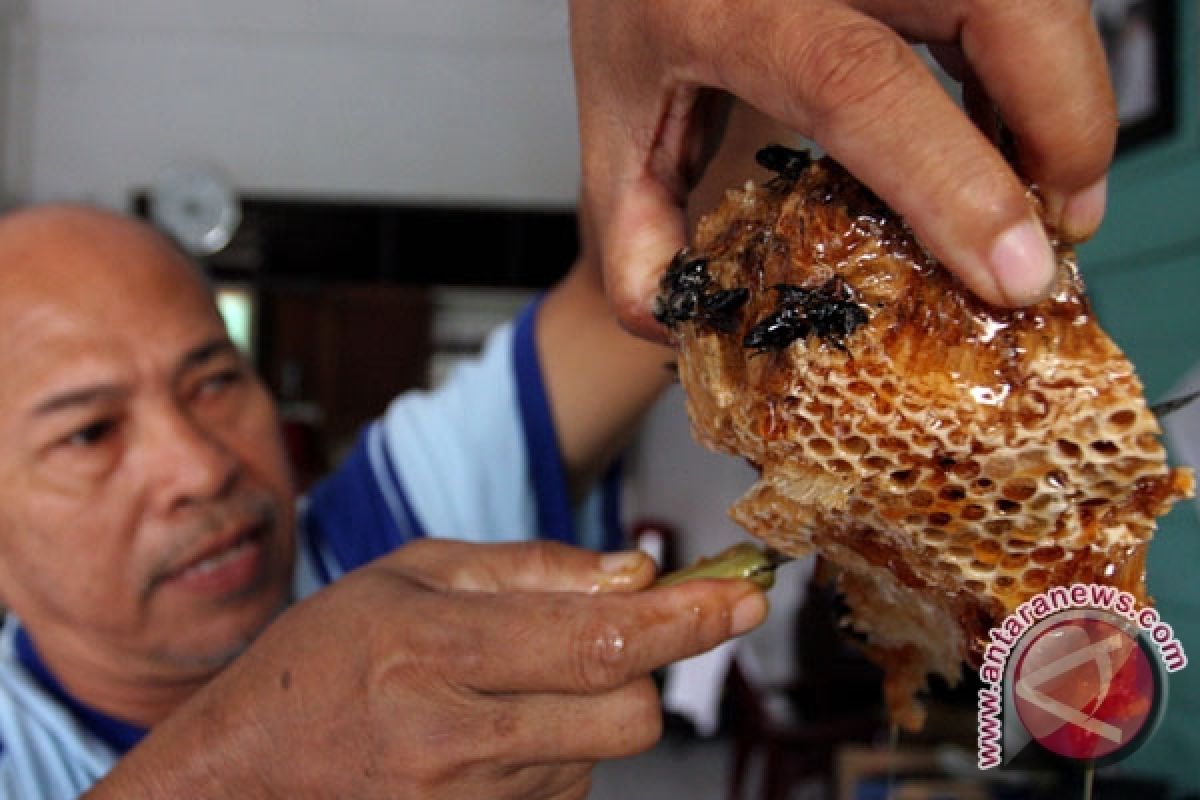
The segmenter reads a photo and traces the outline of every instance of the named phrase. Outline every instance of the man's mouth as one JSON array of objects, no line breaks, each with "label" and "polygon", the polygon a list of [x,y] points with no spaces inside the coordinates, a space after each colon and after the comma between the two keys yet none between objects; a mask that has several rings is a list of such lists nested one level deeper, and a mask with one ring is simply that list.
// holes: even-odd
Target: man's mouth
[{"label": "man's mouth", "polygon": [[270,527],[269,521],[258,521],[222,537],[179,568],[167,574],[163,583],[192,593],[213,596],[227,596],[237,594],[253,586],[259,579],[265,565],[264,552],[264,540]]},{"label": "man's mouth", "polygon": [[248,534],[234,541],[233,545],[184,569],[178,577],[184,577],[209,574],[236,560],[246,554],[255,544]]}]

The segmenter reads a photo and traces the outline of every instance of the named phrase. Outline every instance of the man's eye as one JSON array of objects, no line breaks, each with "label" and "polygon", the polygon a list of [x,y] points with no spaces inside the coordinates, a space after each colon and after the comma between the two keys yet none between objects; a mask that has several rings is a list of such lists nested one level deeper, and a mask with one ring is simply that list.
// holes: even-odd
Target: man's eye
[{"label": "man's eye", "polygon": [[76,431],[64,440],[65,444],[75,447],[89,447],[100,443],[114,432],[117,424],[115,420],[106,419],[95,421]]},{"label": "man's eye", "polygon": [[219,391],[229,386],[240,382],[244,376],[243,370],[237,369],[226,369],[204,378],[200,386],[201,393],[211,393]]}]

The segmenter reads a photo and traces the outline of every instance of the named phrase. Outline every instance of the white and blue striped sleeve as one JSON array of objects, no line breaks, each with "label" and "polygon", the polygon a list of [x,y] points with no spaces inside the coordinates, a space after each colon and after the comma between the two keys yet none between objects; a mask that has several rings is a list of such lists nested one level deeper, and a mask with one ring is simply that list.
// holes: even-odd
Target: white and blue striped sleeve
[{"label": "white and blue striped sleeve", "polygon": [[619,475],[615,469],[581,505],[573,505],[535,347],[536,300],[513,321],[491,333],[479,358],[459,366],[441,389],[408,393],[395,400],[381,419],[370,425],[342,467],[311,494],[305,516],[309,535],[336,555],[339,571],[351,569],[415,537],[428,536],[487,542],[547,538],[599,549],[620,546]]}]

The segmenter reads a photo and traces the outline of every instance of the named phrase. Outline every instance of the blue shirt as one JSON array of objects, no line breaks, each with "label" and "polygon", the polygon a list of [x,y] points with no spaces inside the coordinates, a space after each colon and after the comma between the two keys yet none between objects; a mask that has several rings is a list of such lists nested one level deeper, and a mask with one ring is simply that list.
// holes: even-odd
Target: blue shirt
[{"label": "blue shirt", "polygon": [[[368,426],[338,470],[300,500],[293,595],[301,600],[344,574],[417,537],[432,536],[483,542],[511,541],[542,537],[598,549],[621,547],[616,470],[578,508],[572,504],[534,344],[535,303],[511,323],[491,334],[480,358],[460,367],[441,389],[406,394],[393,402],[383,417]],[[10,615],[0,633],[0,798],[20,800],[76,797],[95,783],[146,734],[143,729],[93,710],[71,696],[44,665],[19,620]]]}]

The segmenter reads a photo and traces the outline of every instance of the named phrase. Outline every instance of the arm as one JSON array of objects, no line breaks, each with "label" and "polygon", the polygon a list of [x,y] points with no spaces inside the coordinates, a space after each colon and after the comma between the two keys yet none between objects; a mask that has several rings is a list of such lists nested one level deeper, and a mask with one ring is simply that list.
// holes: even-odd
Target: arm
[{"label": "arm", "polygon": [[86,796],[92,800],[163,797],[216,798],[396,797],[582,800],[594,761],[637,753],[658,739],[661,717],[650,671],[666,663],[701,652],[759,623],[767,610],[762,593],[746,581],[700,581],[672,588],[643,591],[655,575],[650,560],[637,553],[605,556],[553,544],[479,545],[431,540],[412,544],[358,571],[288,611],[241,657],[161,724]]},{"label": "arm", "polygon": [[621,327],[609,308],[597,263],[588,257],[581,257],[566,278],[546,297],[539,308],[536,331],[536,346],[557,435],[573,495],[578,496],[604,469],[628,441],[638,421],[673,378],[668,366],[675,356],[668,348],[636,338]]},{"label": "arm", "polygon": [[[571,22],[584,171],[584,205],[595,232],[610,293],[623,321],[644,336],[663,336],[648,312],[659,274],[684,241],[684,199],[712,138],[720,135],[719,117],[710,114],[714,96],[731,93],[818,143],[908,220],[924,244],[986,301],[1016,306],[1037,300],[1052,282],[1054,258],[1027,200],[1025,180],[1039,185],[1050,223],[1071,239],[1085,238],[1098,227],[1105,206],[1105,174],[1116,142],[1116,111],[1102,47],[1086,0],[823,0],[571,0]],[[964,82],[968,102],[981,126],[953,103],[906,42],[928,42],[943,63]],[[994,132],[996,111],[1015,138],[1016,171],[985,132]]]}]

